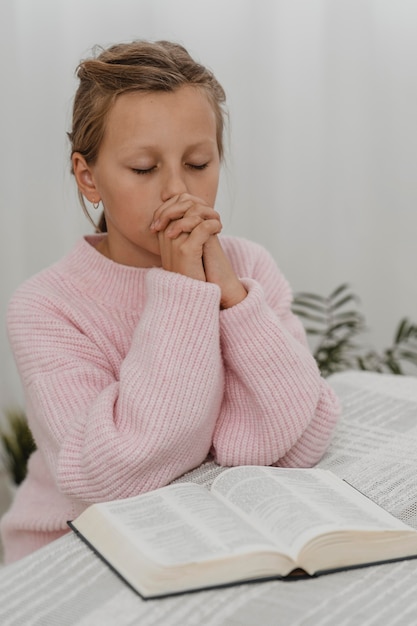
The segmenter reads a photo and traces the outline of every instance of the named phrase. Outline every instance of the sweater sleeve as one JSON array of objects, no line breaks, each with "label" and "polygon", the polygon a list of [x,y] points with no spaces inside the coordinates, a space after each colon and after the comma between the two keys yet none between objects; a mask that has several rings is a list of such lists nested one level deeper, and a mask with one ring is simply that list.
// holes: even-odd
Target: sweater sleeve
[{"label": "sweater sleeve", "polygon": [[146,283],[147,298],[129,345],[123,346],[127,340],[118,324],[111,325],[121,336],[109,338],[101,324],[77,316],[43,296],[23,290],[11,301],[8,317],[9,335],[25,390],[30,424],[38,447],[60,492],[69,497],[86,503],[126,497],[164,485],[203,462],[210,450],[215,423],[220,407],[223,388],[223,376],[219,340],[219,313],[220,291],[218,287],[156,268],[148,271]]},{"label": "sweater sleeve", "polygon": [[[245,246],[229,251],[237,272],[248,272],[241,279],[248,292],[245,301],[220,313],[221,344],[225,370],[225,393],[213,440],[215,458],[222,465],[258,464],[262,465],[311,466],[319,460],[327,447],[340,411],[338,400],[330,387],[321,376],[314,358],[309,350],[304,330],[300,321],[291,311],[292,294],[287,283],[272,258],[263,248],[247,242]],[[254,258],[251,268],[247,259]]]}]

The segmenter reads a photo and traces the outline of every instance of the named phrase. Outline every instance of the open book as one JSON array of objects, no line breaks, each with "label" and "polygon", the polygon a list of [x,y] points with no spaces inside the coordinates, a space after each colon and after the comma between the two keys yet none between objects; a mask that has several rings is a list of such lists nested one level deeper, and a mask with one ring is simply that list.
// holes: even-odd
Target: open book
[{"label": "open book", "polygon": [[68,522],[71,528],[137,592],[145,599],[252,581],[286,577],[299,573],[310,575],[417,556],[417,531],[397,519],[328,470],[317,469],[287,469],[266,467],[244,466],[225,470],[214,481],[210,491],[206,487],[191,483],[178,483],[131,498],[92,505],[73,521]]}]

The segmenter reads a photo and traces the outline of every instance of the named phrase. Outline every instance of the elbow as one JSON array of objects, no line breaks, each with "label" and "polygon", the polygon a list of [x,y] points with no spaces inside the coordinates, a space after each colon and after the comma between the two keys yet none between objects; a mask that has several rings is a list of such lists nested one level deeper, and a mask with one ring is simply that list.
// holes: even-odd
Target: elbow
[{"label": "elbow", "polygon": [[311,467],[317,464],[323,457],[330,445],[338,422],[341,415],[341,407],[340,402],[334,391],[323,378],[320,397],[313,418],[299,439],[274,465],[285,467]]}]

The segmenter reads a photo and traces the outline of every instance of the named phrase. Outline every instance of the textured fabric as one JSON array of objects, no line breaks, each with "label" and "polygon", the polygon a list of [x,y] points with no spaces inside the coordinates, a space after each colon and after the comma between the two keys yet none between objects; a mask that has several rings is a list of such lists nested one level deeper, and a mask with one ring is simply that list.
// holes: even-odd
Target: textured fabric
[{"label": "textured fabric", "polygon": [[64,259],[25,282],[14,295],[9,306],[8,325],[10,339],[25,392],[28,419],[38,447],[30,460],[27,478],[17,492],[13,506],[2,520],[2,536],[7,562],[17,559],[67,531],[66,521],[75,518],[89,503],[132,496],[164,485],[202,463],[210,453],[222,465],[256,464],[260,465],[311,466],[319,460],[327,446],[340,410],[337,397],[321,376],[309,350],[301,323],[291,312],[291,290],[269,254],[259,245],[237,238],[221,237],[222,245],[249,294],[243,302],[226,310],[220,310],[220,287],[157,268],[133,268],[114,263],[95,250],[100,234],[82,239]]}]

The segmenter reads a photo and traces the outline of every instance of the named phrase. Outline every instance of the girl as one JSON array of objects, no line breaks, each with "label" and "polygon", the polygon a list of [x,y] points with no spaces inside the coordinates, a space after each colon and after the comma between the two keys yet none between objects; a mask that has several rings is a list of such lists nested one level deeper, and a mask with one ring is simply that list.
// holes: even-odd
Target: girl
[{"label": "girl", "polygon": [[113,46],[78,67],[79,86],[74,101],[72,132],[72,169],[85,211],[85,199],[104,210],[99,232],[80,241],[69,255],[20,286],[10,304],[8,319],[9,335],[26,395],[28,420],[38,448],[29,461],[28,474],[1,526],[7,563],[16,560],[67,532],[66,520],[75,518],[90,503],[132,496],[162,486],[204,462],[209,454],[222,466],[248,464],[292,466],[310,466],[318,462],[327,446],[340,409],[336,397],[319,372],[299,320],[291,313],[291,289],[267,252],[257,244],[230,237],[218,237],[223,225],[214,207],[223,152],[224,91],[210,71],[194,61],[182,46],[166,42],[137,42]]}]

